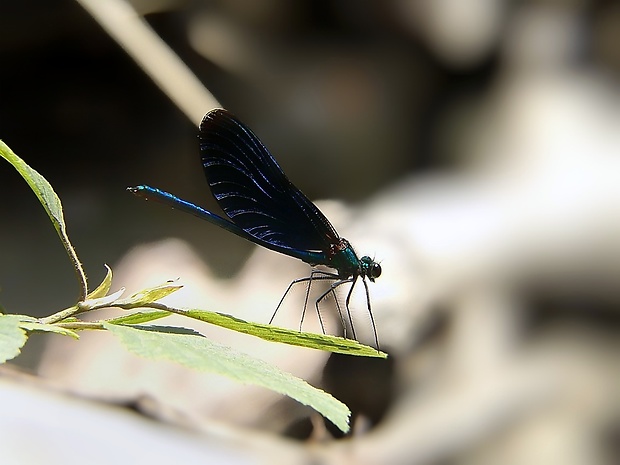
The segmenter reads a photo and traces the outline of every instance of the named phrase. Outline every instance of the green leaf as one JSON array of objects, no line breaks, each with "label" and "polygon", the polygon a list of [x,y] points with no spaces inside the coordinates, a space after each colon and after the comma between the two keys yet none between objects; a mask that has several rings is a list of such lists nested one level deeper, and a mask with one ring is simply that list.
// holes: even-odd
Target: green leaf
[{"label": "green leaf", "polygon": [[0,363],[4,363],[8,360],[12,359],[19,355],[28,338],[25,330],[20,327],[20,315],[0,315]]},{"label": "green leaf", "polygon": [[151,288],[144,289],[138,292],[126,299],[118,300],[114,303],[114,306],[119,306],[126,309],[142,307],[146,307],[150,304],[159,300],[177,291],[183,287],[182,285],[172,284],[172,280],[165,283]]},{"label": "green leaf", "polygon": [[364,345],[355,340],[321,334],[307,333],[265,324],[253,323],[226,314],[201,310],[181,310],[180,314],[202,321],[261,338],[266,340],[331,352],[361,356],[387,358],[387,354],[369,346]]},{"label": "green leaf", "polygon": [[21,322],[19,326],[23,329],[29,331],[46,332],[50,332],[62,335],[67,336],[73,337],[75,339],[79,339],[79,335],[73,330],[61,327],[51,324],[46,324],[35,322]]},{"label": "green leaf", "polygon": [[62,206],[59,198],[51,186],[43,176],[29,166],[8,147],[5,143],[0,140],[0,155],[10,163],[19,173],[29,185],[43,206],[54,226],[73,264],[82,288],[82,299],[85,297],[87,290],[86,276],[83,270],[82,266],[72,245],[69,240],[66,230]]},{"label": "green leaf", "polygon": [[86,297],[86,299],[94,299],[101,298],[106,296],[111,286],[113,276],[111,268],[105,263],[104,265],[107,271],[104,279],[98,287],[93,291],[89,293]]},{"label": "green leaf", "polygon": [[192,328],[173,326],[151,325],[121,325],[124,327],[132,328],[144,331],[149,331],[161,334],[191,335],[203,338],[206,337],[196,330]]},{"label": "green leaf", "polygon": [[116,324],[139,324],[148,322],[152,321],[169,316],[172,312],[164,311],[152,311],[150,312],[138,312],[123,316],[108,320],[107,319],[107,323]]},{"label": "green leaf", "polygon": [[125,291],[124,287],[111,294],[96,298],[88,299],[78,302],[77,306],[80,313],[92,310],[106,307],[111,306],[115,306],[115,304],[120,298]]},{"label": "green leaf", "polygon": [[[63,324],[70,323],[82,322],[83,321],[75,317],[69,317],[62,320],[62,322]],[[44,322],[43,324],[45,324]]]},{"label": "green leaf", "polygon": [[155,327],[146,328],[131,326],[124,326],[104,323],[104,327],[117,336],[132,353],[155,360],[165,360],[175,362],[196,370],[214,372],[228,377],[242,383],[258,385],[289,396],[303,404],[310,406],[327,418],[345,433],[349,430],[348,420],[350,413],[348,407],[327,393],[310,385],[301,379],[282,371],[268,363],[214,342],[205,337],[191,334],[180,334],[162,333]]}]

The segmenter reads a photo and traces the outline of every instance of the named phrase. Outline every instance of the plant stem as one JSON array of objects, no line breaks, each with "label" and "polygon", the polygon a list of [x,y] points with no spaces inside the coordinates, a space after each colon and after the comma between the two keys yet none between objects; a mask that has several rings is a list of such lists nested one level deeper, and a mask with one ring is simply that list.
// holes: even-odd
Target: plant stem
[{"label": "plant stem", "polygon": [[74,305],[74,306],[67,308],[49,316],[39,319],[39,322],[43,324],[51,324],[56,323],[72,316],[79,312],[80,310],[78,305]]},{"label": "plant stem", "polygon": [[67,329],[76,330],[104,330],[103,326],[101,322],[85,322],[81,321],[79,322],[58,323],[57,326]]}]

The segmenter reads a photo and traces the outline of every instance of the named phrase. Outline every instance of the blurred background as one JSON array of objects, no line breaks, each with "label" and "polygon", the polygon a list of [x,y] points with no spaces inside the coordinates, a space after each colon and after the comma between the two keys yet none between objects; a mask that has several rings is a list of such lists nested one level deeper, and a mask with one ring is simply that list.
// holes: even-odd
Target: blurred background
[{"label": "blurred background", "polygon": [[[309,273],[304,263],[266,251],[192,217],[130,196],[125,187],[148,183],[218,212],[198,160],[197,125],[205,112],[222,105],[243,120],[271,150],[291,180],[325,212],[341,235],[349,239],[359,253],[380,260],[384,273],[369,289],[382,348],[391,354],[386,362],[303,352],[200,326],[201,332],[266,359],[331,392],[353,409],[353,436],[343,439],[295,402],[223,380],[131,359],[105,335],[85,335],[79,344],[51,336],[34,338],[15,363],[81,396],[106,399],[210,437],[235,437],[223,460],[233,463],[230,450],[246,450],[257,463],[514,464],[620,464],[620,94],[620,3],[611,1],[561,1],[493,2],[481,0],[295,1],[273,0],[155,1],[26,0],[0,3],[3,33],[0,42],[0,138],[51,182],[63,202],[68,231],[94,287],[105,275],[104,262],[115,270],[114,290],[126,285],[130,291],[179,277],[185,288],[171,303],[230,313],[253,321],[266,322],[290,280]],[[0,164],[0,304],[7,312],[46,315],[73,304],[79,293],[71,265],[40,205],[16,171]],[[373,343],[363,294],[354,297],[356,329],[364,342]],[[299,321],[299,295],[290,298],[278,324],[295,328]],[[333,334],[339,332],[335,319],[328,324]],[[317,331],[316,321],[303,328]]]}]

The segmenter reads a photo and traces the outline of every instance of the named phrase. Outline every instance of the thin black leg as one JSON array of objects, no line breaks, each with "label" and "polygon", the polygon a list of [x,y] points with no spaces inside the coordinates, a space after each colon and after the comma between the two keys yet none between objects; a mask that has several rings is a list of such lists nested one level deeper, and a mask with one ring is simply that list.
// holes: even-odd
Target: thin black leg
[{"label": "thin black leg", "polygon": [[[300,322],[300,331],[301,331],[306,312],[312,281],[321,280],[335,280],[339,279],[337,274],[319,270],[312,270],[310,276],[293,280],[289,285],[279,302],[269,321],[269,325],[274,321],[275,317],[281,306],[284,300],[294,285],[304,282],[308,283],[305,294],[304,305],[302,310],[302,314]],[[317,305],[317,315],[323,334],[325,334],[325,327]],[[338,309],[340,313],[339,306]]]}]

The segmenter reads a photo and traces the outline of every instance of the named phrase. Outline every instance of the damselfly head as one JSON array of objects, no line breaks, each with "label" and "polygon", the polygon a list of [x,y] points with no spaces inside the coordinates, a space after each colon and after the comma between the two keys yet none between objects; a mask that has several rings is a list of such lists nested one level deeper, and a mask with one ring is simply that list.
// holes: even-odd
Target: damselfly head
[{"label": "damselfly head", "polygon": [[373,259],[368,256],[364,256],[360,259],[362,271],[362,275],[367,276],[371,282],[372,282],[381,275],[382,269],[379,263],[375,262]]}]

